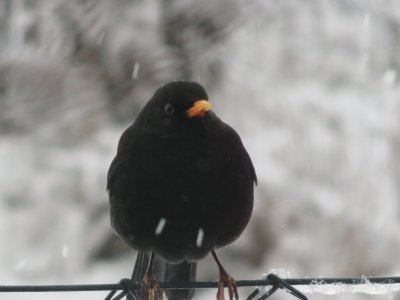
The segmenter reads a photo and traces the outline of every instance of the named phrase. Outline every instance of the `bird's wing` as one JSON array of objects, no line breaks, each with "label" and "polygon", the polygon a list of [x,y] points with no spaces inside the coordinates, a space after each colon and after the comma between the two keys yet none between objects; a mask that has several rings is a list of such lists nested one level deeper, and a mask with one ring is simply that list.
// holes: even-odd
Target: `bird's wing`
[{"label": "bird's wing", "polygon": [[115,171],[118,164],[118,160],[115,157],[111,164],[108,171],[107,178],[107,182],[106,189],[111,195],[112,191],[112,186],[115,179],[116,172]]}]

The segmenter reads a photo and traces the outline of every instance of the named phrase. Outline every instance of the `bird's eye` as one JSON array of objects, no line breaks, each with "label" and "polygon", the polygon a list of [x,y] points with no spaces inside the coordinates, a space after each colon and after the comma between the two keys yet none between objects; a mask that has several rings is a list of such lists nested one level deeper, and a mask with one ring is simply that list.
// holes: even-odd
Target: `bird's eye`
[{"label": "bird's eye", "polygon": [[175,108],[169,103],[167,103],[164,108],[165,113],[169,116],[173,115],[175,112]]}]

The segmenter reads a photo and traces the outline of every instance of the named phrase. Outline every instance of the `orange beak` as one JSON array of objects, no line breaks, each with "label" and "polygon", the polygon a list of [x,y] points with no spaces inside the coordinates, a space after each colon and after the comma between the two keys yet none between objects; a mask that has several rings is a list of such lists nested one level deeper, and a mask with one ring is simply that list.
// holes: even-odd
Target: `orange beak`
[{"label": "orange beak", "polygon": [[206,100],[198,100],[194,102],[193,106],[186,110],[186,114],[188,118],[190,118],[204,116],[205,113],[211,109],[211,104]]}]

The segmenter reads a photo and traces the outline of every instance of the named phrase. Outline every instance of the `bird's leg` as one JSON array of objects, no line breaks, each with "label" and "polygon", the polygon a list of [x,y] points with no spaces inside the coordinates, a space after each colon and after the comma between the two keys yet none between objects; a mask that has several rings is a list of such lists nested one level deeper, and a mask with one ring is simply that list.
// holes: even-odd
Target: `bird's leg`
[{"label": "bird's leg", "polygon": [[154,300],[154,290],[156,289],[158,296],[158,300],[163,300],[162,291],[159,285],[154,276],[153,268],[154,258],[154,254],[152,251],[150,258],[148,267],[142,281],[141,286],[141,296],[142,300]]},{"label": "bird's leg", "polygon": [[229,300],[233,300],[233,296],[234,296],[236,300],[239,298],[238,293],[236,282],[226,271],[219,260],[214,250],[210,252],[212,253],[212,255],[218,266],[219,270],[219,278],[218,285],[217,300],[223,300],[225,299],[224,292],[224,286],[226,285],[228,289],[229,293]]}]

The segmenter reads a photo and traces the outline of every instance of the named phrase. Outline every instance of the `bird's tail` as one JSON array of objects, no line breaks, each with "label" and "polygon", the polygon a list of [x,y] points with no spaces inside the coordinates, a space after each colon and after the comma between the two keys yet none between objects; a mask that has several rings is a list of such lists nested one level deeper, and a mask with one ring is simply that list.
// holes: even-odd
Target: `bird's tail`
[{"label": "bird's tail", "polygon": [[[154,262],[154,271],[155,277],[158,282],[183,282],[196,281],[197,262],[188,262],[184,261],[177,264],[171,264],[162,260],[156,256]],[[140,251],[137,256],[132,276],[132,282],[141,282],[144,276],[148,266],[150,257],[150,253]],[[193,298],[195,291],[194,289],[178,289],[174,290],[165,290],[168,300],[189,300]],[[135,297],[128,295],[126,300],[141,300],[140,296],[140,292],[139,290],[135,292]]]}]

